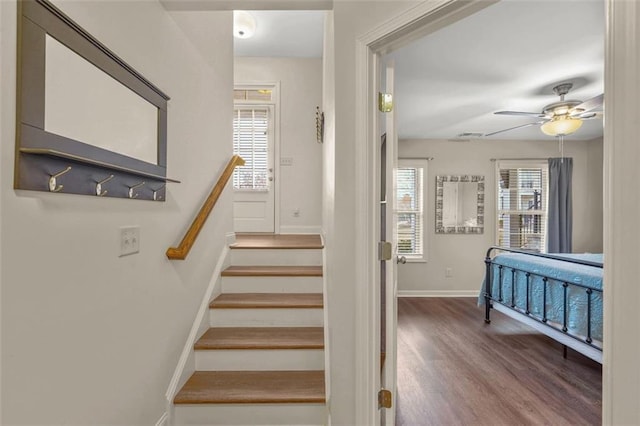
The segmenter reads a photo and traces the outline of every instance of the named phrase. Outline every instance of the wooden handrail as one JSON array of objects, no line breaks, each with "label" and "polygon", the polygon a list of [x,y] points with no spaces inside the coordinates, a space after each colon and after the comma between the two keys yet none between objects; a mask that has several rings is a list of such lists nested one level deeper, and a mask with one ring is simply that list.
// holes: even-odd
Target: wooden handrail
[{"label": "wooden handrail", "polygon": [[236,166],[241,166],[246,163],[240,156],[234,155],[227,165],[219,179],[206,200],[180,243],[178,247],[172,247],[168,248],[166,254],[169,259],[178,260],[184,260],[187,256],[204,224],[231,176]]}]

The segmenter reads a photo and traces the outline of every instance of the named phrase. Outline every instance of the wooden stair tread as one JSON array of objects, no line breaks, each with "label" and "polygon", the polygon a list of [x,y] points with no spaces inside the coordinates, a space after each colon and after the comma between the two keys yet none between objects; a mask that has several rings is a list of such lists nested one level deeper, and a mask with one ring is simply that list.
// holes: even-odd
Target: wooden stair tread
[{"label": "wooden stair tread", "polygon": [[324,248],[320,235],[298,234],[257,234],[246,233],[242,234],[236,234],[236,242],[229,247],[232,249],[320,249]]},{"label": "wooden stair tread", "polygon": [[196,371],[177,394],[174,400],[174,404],[239,404],[284,403],[325,403],[325,388],[324,371]]},{"label": "wooden stair tread", "polygon": [[290,276],[309,276],[320,277],[323,275],[322,266],[230,266],[220,273],[223,276],[279,276],[285,277]]},{"label": "wooden stair tread", "polygon": [[210,328],[195,344],[195,350],[236,349],[324,349],[323,327],[223,327],[221,328]]},{"label": "wooden stair tread", "polygon": [[323,308],[323,297],[322,293],[229,293],[220,295],[211,302],[209,306],[214,309],[236,309],[269,308]]}]

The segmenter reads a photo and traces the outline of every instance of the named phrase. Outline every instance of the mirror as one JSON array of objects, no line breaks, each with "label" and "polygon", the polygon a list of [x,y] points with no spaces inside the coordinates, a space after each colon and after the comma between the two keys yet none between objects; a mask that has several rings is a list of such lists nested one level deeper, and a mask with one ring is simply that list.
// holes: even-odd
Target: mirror
[{"label": "mirror", "polygon": [[165,183],[175,181],[167,177],[167,130],[168,96],[70,18],[48,0],[22,0],[18,2],[17,66],[17,110],[15,189],[161,201],[165,199]]},{"label": "mirror", "polygon": [[157,122],[158,108],[52,37],[48,33],[45,37],[45,87],[44,130],[48,132],[154,164],[158,163],[158,126]]},{"label": "mirror", "polygon": [[473,233],[478,234],[483,233],[484,223],[484,176],[472,175],[459,175],[455,176],[436,176],[436,233]]}]

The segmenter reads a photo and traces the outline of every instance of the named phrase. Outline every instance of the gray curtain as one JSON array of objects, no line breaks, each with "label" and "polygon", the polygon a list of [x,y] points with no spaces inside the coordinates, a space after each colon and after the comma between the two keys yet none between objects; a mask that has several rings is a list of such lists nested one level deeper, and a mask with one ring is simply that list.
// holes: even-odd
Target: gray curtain
[{"label": "gray curtain", "polygon": [[549,158],[549,188],[548,211],[547,249],[549,253],[572,253],[572,178],[573,158]]}]

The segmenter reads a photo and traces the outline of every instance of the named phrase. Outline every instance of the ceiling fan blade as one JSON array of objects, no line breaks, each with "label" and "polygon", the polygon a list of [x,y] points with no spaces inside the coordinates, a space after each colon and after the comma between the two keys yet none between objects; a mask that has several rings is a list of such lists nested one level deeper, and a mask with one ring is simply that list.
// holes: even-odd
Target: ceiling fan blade
[{"label": "ceiling fan blade", "polygon": [[[579,114],[590,111],[603,105],[604,99],[604,93],[597,96],[587,100],[576,106],[571,109]],[[570,114],[574,116],[574,113]]]},{"label": "ceiling fan blade", "polygon": [[499,115],[505,115],[524,116],[528,116],[542,118],[546,118],[546,115],[541,113],[526,112],[514,111],[496,111],[498,112],[494,112],[494,114]]},{"label": "ceiling fan blade", "polygon": [[535,125],[539,125],[544,123],[548,121],[549,120],[544,120],[540,121],[517,126],[514,127],[501,130],[490,133],[484,135],[484,137],[492,136],[501,133],[505,132]]},{"label": "ceiling fan blade", "polygon": [[583,120],[596,119],[602,119],[604,115],[604,111],[591,111],[593,112],[588,112],[577,115],[574,115],[571,117],[576,118]]}]

